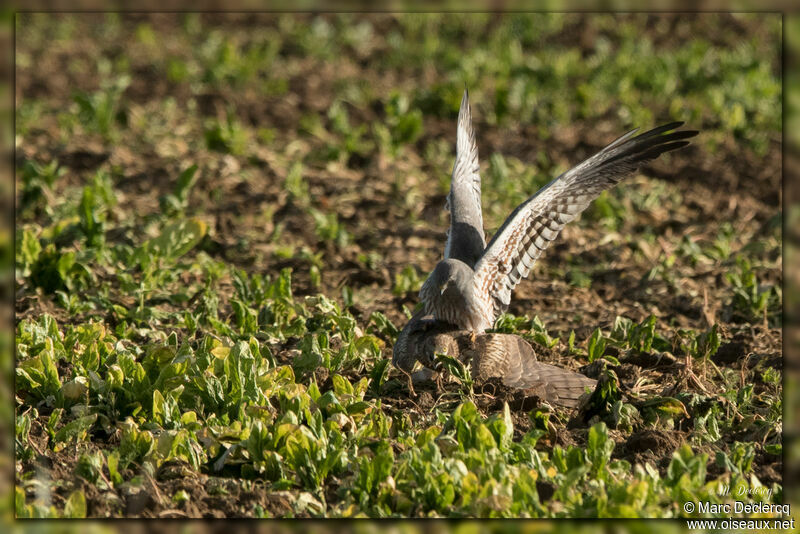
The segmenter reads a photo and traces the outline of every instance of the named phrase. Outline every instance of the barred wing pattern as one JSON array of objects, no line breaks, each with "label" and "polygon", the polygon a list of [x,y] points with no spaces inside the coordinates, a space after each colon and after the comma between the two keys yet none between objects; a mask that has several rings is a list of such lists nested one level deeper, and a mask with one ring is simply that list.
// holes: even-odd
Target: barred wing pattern
[{"label": "barred wing pattern", "polygon": [[596,381],[581,374],[538,361],[534,350],[529,343],[520,337],[508,334],[486,334],[476,338],[473,353],[466,356],[472,356],[472,374],[475,379],[483,381],[495,377],[501,378],[503,384],[514,389],[525,390],[527,394],[535,395],[555,404],[572,407],[577,406],[587,387],[594,389]]},{"label": "barred wing pattern", "polygon": [[632,138],[637,130],[633,130],[619,138],[593,156],[550,182],[512,212],[490,242],[483,256],[475,267],[474,290],[480,300],[485,315],[495,318],[507,308],[512,291],[522,279],[528,276],[537,258],[558,235],[563,227],[584,210],[599,194],[635,172],[641,164],[653,160],[662,153],[680,148],[689,144],[685,139],[695,136],[697,131],[673,131],[683,122],[672,122]]},{"label": "barred wing pattern", "polygon": [[481,204],[481,181],[479,173],[478,151],[472,123],[468,94],[465,90],[463,95],[458,118],[456,152],[456,157],[451,179],[451,188],[447,198],[446,208],[450,213],[450,226],[446,243],[444,258],[460,259],[472,268],[482,255],[486,245],[483,224]]},{"label": "barred wing pattern", "polygon": [[444,354],[457,359],[470,366],[472,375],[478,386],[498,378],[505,386],[521,391],[524,396],[537,396],[553,404],[568,407],[577,407],[587,387],[594,388],[596,381],[578,373],[537,361],[535,351],[528,342],[516,335],[499,333],[479,334],[466,330],[451,330],[451,326],[417,313],[399,335],[393,349],[393,364],[407,373],[411,373],[417,361],[430,370],[440,371],[435,354]]}]

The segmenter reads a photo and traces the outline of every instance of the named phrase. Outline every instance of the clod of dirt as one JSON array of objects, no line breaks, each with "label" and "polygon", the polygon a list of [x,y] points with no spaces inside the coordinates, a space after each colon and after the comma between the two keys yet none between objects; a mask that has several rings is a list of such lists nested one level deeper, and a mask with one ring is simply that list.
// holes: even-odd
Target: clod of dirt
[{"label": "clod of dirt", "polygon": [[430,409],[435,405],[435,401],[431,393],[427,391],[422,391],[419,395],[418,404],[421,409],[426,410]]},{"label": "clod of dirt", "polygon": [[[766,453],[763,448],[756,451],[756,453],[753,464],[756,475],[761,483],[768,487],[775,483],[781,484],[783,479],[782,473],[782,457],[779,455],[774,455]],[[787,477],[791,476],[790,472],[785,474]]]},{"label": "clod of dirt", "polygon": [[129,488],[124,492],[125,496],[125,515],[128,516],[139,515],[147,508],[155,503],[150,492],[143,488]]},{"label": "clod of dirt", "polygon": [[552,497],[555,492],[555,485],[551,483],[539,480],[536,483],[536,487],[540,502],[544,502],[548,501]]},{"label": "clod of dirt", "polygon": [[78,150],[61,155],[60,162],[65,166],[77,170],[94,170],[104,163],[110,157],[110,153],[106,152],[97,152],[86,150]]},{"label": "clod of dirt", "polygon": [[603,371],[609,365],[603,360],[599,359],[587,365],[583,366],[579,368],[579,372],[586,376],[594,379],[598,379]]},{"label": "clod of dirt", "polygon": [[615,372],[620,380],[632,381],[638,378],[641,374],[641,367],[628,363],[624,363],[619,366],[615,366],[611,367]]},{"label": "clod of dirt", "polygon": [[504,403],[508,403],[510,410],[516,412],[528,412],[534,409],[541,404],[540,399],[544,394],[544,391],[538,392],[536,388],[531,388],[523,390],[512,388],[503,384],[500,378],[495,377],[484,380],[475,391],[480,395],[479,400],[480,408],[490,412],[502,410]]},{"label": "clod of dirt", "polygon": [[626,451],[632,453],[646,451],[652,451],[660,454],[666,452],[674,450],[679,445],[676,439],[669,433],[662,431],[649,429],[634,433],[630,436],[625,444]]},{"label": "clod of dirt", "polygon": [[162,481],[180,479],[184,477],[190,476],[194,473],[188,463],[175,460],[170,460],[161,465],[157,473],[157,480]]},{"label": "clod of dirt", "polygon": [[681,434],[651,429],[647,429],[632,434],[620,449],[619,456],[628,460],[631,464],[642,463],[649,461],[659,465],[659,460],[669,458],[673,451],[677,449],[680,443],[675,434]]},{"label": "clod of dirt", "polygon": [[625,363],[633,364],[646,369],[669,367],[676,365],[677,361],[674,355],[664,352],[645,352],[632,350],[621,360]]},{"label": "clod of dirt", "polygon": [[315,369],[314,374],[314,378],[319,387],[327,389],[327,388],[331,387],[330,373],[328,369],[324,367],[320,366]]},{"label": "clod of dirt", "polygon": [[[765,354],[754,354],[747,362],[749,368],[754,368],[761,365],[763,369],[769,367],[777,369],[783,369],[783,355],[779,352],[772,352]],[[757,375],[757,379],[760,379],[760,375]]]},{"label": "clod of dirt", "polygon": [[735,339],[732,341],[722,344],[717,351],[711,358],[714,363],[721,364],[729,364],[737,361],[745,356],[747,352],[747,344]]},{"label": "clod of dirt", "polygon": [[572,445],[578,445],[578,441],[576,437],[582,429],[571,429],[556,427],[554,427],[555,433],[553,437],[553,445],[559,445],[563,448],[566,448]]}]

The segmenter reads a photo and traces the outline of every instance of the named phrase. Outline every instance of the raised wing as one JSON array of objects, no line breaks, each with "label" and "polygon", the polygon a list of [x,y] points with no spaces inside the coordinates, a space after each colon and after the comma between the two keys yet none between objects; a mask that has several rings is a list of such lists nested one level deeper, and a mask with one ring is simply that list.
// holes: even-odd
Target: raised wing
[{"label": "raised wing", "polygon": [[450,191],[448,195],[446,208],[450,211],[450,226],[446,243],[444,257],[458,259],[473,267],[483,254],[486,245],[483,224],[481,205],[481,182],[479,171],[478,152],[472,123],[467,89],[464,90],[458,118],[457,133],[456,158],[452,174]]},{"label": "raised wing", "polygon": [[490,242],[484,254],[475,267],[475,290],[487,310],[492,310],[495,318],[508,307],[512,291],[523,278],[527,277],[537,258],[558,235],[562,228],[586,208],[599,194],[635,172],[641,164],[653,160],[665,152],[677,149],[690,144],[685,139],[695,136],[698,131],[674,131],[683,122],[672,122],[632,138],[637,130],[632,130],[580,164],[554,179],[512,212]]}]

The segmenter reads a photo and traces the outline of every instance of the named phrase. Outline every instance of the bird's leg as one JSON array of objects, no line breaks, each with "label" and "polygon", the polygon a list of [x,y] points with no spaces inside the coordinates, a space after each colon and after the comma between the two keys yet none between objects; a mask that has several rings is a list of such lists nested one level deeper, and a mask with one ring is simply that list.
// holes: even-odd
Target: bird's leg
[{"label": "bird's leg", "polygon": [[[437,392],[441,392],[444,391],[444,385],[443,381],[444,375],[441,373],[435,373],[433,376],[433,380],[436,385],[437,388]],[[450,379],[449,375],[448,374],[448,379]]]},{"label": "bird's leg", "polygon": [[404,369],[400,369],[400,370],[406,377],[409,390],[409,392],[412,398],[414,398],[417,396],[413,387],[414,378],[412,374]]}]

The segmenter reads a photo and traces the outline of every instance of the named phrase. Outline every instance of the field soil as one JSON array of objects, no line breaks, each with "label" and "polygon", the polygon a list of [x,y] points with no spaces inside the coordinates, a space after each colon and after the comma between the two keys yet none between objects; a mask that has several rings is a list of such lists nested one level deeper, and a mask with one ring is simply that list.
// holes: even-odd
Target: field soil
[{"label": "field soil", "polygon": [[[49,49],[18,32],[17,52],[26,58],[16,69],[16,106],[33,99],[52,111],[72,105],[75,91],[96,92],[103,83],[94,62],[101,56],[113,62],[127,55],[131,77],[119,100],[129,106],[121,139],[112,143],[93,133],[65,134],[54,112],[47,112],[17,140],[16,163],[58,161],[63,173],[49,192],[55,199],[89,182],[98,169],[111,171],[116,208],[108,214],[109,223],[157,218],[163,208],[158,200],[174,190],[179,174],[189,164],[198,164],[200,176],[188,195],[189,210],[208,223],[208,233],[195,250],[246,272],[273,274],[291,267],[294,298],[323,294],[342,304],[343,287],[353,291],[349,311],[362,326],[378,311],[400,329],[417,303],[416,286],[398,290],[398,281],[410,267],[422,281],[441,257],[446,233],[445,193],[456,138],[453,113],[425,113],[423,132],[394,159],[376,150],[332,160],[313,156],[326,150],[325,138],[300,129],[309,116],[319,115],[324,125],[342,79],[358,78],[384,95],[407,85],[402,70],[377,70],[383,40],[347,60],[326,61],[305,56],[285,43],[277,55],[294,59],[284,72],[287,91],[275,96],[223,85],[196,94],[188,84],[166,78],[151,64],[131,29],[117,40],[71,39]],[[779,131],[762,154],[724,137],[711,152],[700,135],[693,145],[654,162],[629,181],[627,190],[644,197],[655,187],[680,201],[657,199],[643,209],[616,195],[624,212],[612,228],[595,213],[567,227],[513,294],[509,314],[540,318],[550,336],[561,339],[553,348],[533,345],[540,360],[599,378],[603,368],[566,349],[571,331],[581,348],[598,327],[608,333],[619,315],[639,323],[654,314],[664,335],[683,329],[705,331],[716,323],[722,343],[705,367],[690,361],[677,347],[670,353],[615,351],[620,365],[611,365],[625,399],[635,403],[639,395],[671,397],[684,391],[719,397],[721,371],[735,370],[741,387],[753,384],[756,396],[768,386],[761,377],[766,368],[782,369],[782,336],[779,317],[751,318],[736,307],[728,273],[737,266],[729,261],[693,263],[678,247],[684,235],[692,243],[714,243],[725,226],[734,251],[751,250],[767,266],[758,272],[761,286],[781,286],[780,247],[757,245],[780,236],[781,148]],[[286,515],[292,508],[293,493],[271,490],[259,479],[243,482],[236,471],[215,472],[210,464],[198,472],[174,461],[145,476],[144,488],[130,494],[103,490],[74,476],[74,465],[87,444],[55,451],[48,447],[47,406],[41,402],[29,436],[37,454],[17,466],[17,477],[35,470],[54,482],[51,499],[59,507],[76,487],[84,488],[89,516],[194,517],[246,517],[256,504],[272,516]],[[487,162],[495,152],[533,166],[544,152],[554,173],[581,161],[624,132],[618,118],[604,114],[553,125],[544,140],[539,126],[511,120],[499,125],[487,120],[486,103],[495,97],[475,88],[473,114],[482,162],[487,233],[491,235],[514,205],[486,206],[494,201]],[[393,369],[382,391],[381,405],[387,414],[408,414],[412,423],[426,421],[434,410],[451,411],[458,403],[459,385],[448,381],[410,388],[405,376]],[[633,432],[613,430],[614,458],[653,463],[663,475],[673,455],[692,433],[693,418],[677,418],[673,429],[639,427]],[[763,484],[781,483],[782,456],[765,453],[763,444],[776,438],[742,422],[713,445],[693,443],[695,450],[713,452],[736,442],[756,442],[753,471]],[[16,322],[50,313],[61,324],[81,324],[98,315],[93,310],[70,314],[53,295],[17,280]],[[264,134],[240,154],[201,149],[204,123],[224,120],[230,110],[243,129]],[[586,444],[590,416],[580,410],[561,412],[552,419],[551,433],[538,441],[537,448]],[[588,17],[575,17],[547,46],[574,46],[581,55],[591,55],[603,35],[594,34]],[[276,23],[269,17],[207,15],[201,23],[230,34]],[[320,237],[305,201],[324,213],[334,212],[349,238],[343,246]],[[344,103],[353,126],[389,121],[383,102],[376,100],[361,107]],[[529,412],[542,403],[501,392],[510,403],[517,438],[532,427]],[[125,15],[124,26],[147,24],[156,35],[167,35],[177,23],[172,15]],[[298,199],[286,186],[292,152],[305,155],[303,175],[308,199]],[[758,35],[759,23],[725,16],[712,35]],[[220,318],[232,317],[233,280],[223,276],[218,287]],[[94,430],[89,446],[101,451],[117,446],[120,433],[108,428]],[[475,404],[486,415],[503,411],[498,392],[476,391]],[[654,20],[642,31],[657,44],[683,38],[669,32],[669,24]],[[292,364],[300,339],[292,338],[270,347],[279,363]],[[18,223],[48,225],[52,212],[22,209],[18,192]],[[375,35],[388,35],[396,24],[391,16],[368,16]],[[108,232],[106,242],[142,242],[134,227]],[[444,166],[425,155],[441,141],[445,149]],[[420,69],[416,85],[435,84],[435,70]],[[77,22],[79,29],[102,23],[102,16],[88,14]],[[136,307],[135,299],[121,292],[112,298],[123,307]],[[704,32],[702,21],[674,26],[681,31]],[[392,337],[383,335],[383,357],[391,358]],[[185,505],[169,498],[181,489],[189,494]],[[321,368],[316,380],[323,392],[330,382]],[[545,483],[537,488],[543,502],[553,490]],[[336,500],[337,480],[330,481],[330,500]],[[161,125],[158,131],[136,128],[143,123]],[[174,311],[173,304],[154,302],[164,312]],[[307,248],[311,255],[281,253],[288,246],[294,253]],[[318,284],[311,269],[316,261],[320,276]],[[114,315],[99,317],[114,327]],[[633,240],[645,232],[654,239]],[[719,467],[711,461],[709,476]]]}]

